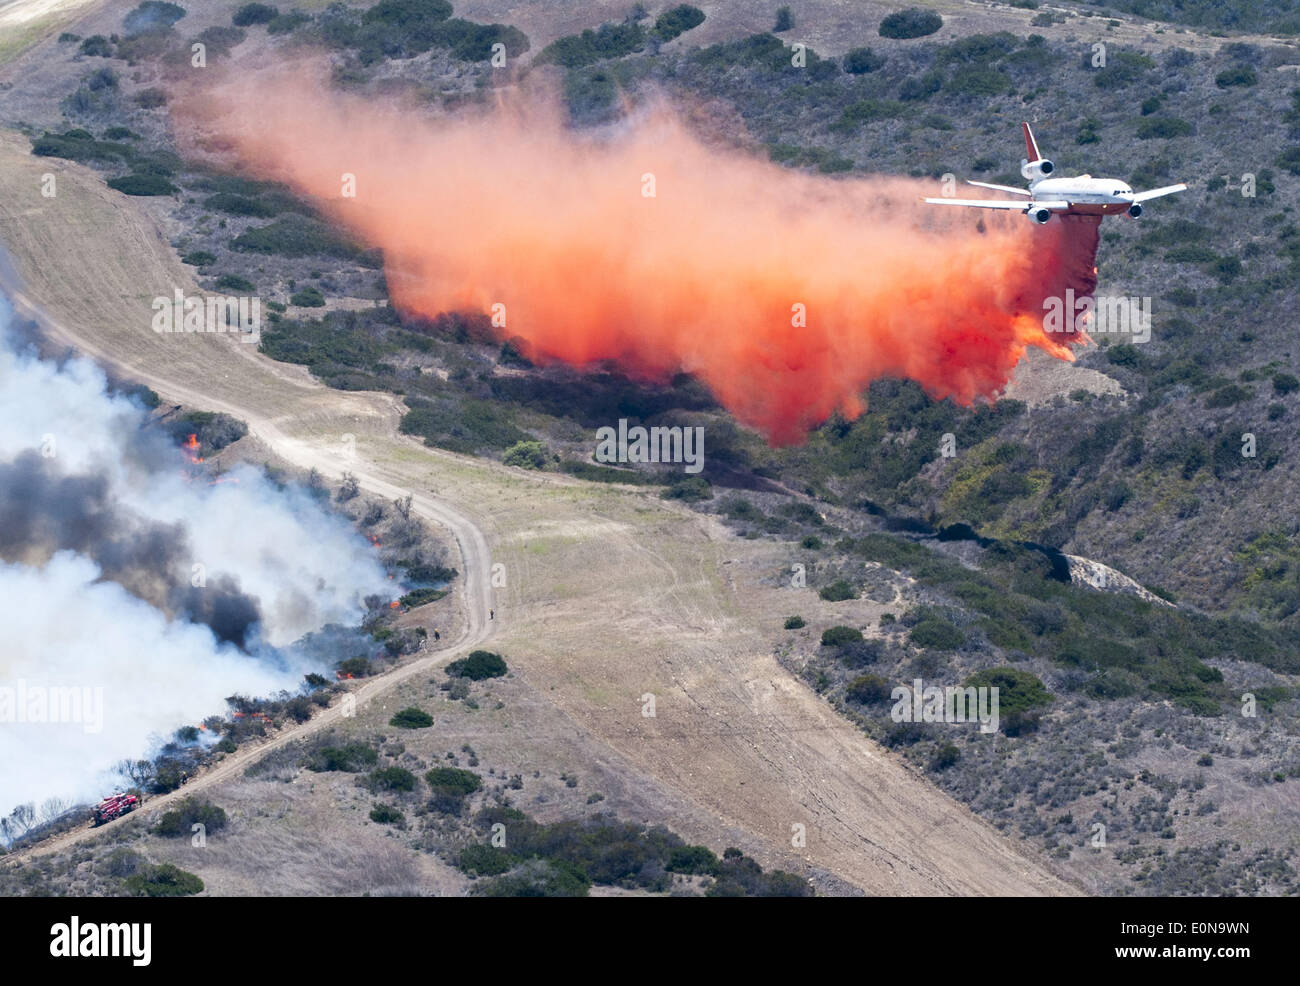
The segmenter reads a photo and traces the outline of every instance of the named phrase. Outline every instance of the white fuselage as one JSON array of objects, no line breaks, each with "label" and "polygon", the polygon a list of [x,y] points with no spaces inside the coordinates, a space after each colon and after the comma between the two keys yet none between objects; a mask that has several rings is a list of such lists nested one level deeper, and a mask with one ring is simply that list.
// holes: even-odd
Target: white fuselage
[{"label": "white fuselage", "polygon": [[1128,184],[1117,179],[1094,178],[1088,174],[1075,177],[1056,177],[1042,178],[1030,183],[1029,188],[1035,201],[1065,201],[1071,204],[1070,212],[1100,214],[1125,212],[1132,204],[1134,192]]}]

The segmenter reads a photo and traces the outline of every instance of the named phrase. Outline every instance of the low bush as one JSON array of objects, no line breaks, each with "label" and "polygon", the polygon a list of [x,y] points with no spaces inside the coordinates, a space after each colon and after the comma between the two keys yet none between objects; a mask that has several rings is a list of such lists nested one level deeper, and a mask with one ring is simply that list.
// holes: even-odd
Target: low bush
[{"label": "low bush", "polygon": [[482,777],[473,771],[458,768],[446,767],[437,767],[426,773],[425,778],[430,788],[447,792],[463,797],[478,791],[482,785]]},{"label": "low bush", "polygon": [[843,579],[839,579],[820,589],[819,596],[825,601],[843,601],[857,598],[858,593],[852,584]]},{"label": "low bush", "polygon": [[465,658],[449,663],[446,669],[449,676],[467,678],[477,681],[506,675],[508,669],[507,663],[499,654],[476,649]]},{"label": "low bush", "polygon": [[373,770],[367,779],[371,791],[408,792],[415,790],[417,779],[415,775],[405,768],[398,766],[390,766]]},{"label": "low bush", "polygon": [[910,637],[913,643],[921,647],[944,650],[954,650],[960,648],[965,642],[965,636],[958,627],[946,620],[936,617],[926,617],[911,628]]},{"label": "low bush", "polygon": [[846,688],[846,699],[861,704],[874,704],[886,701],[891,697],[892,689],[889,683],[880,676],[872,674],[863,674],[850,681]]},{"label": "low bush", "polygon": [[375,802],[369,814],[370,819],[378,824],[399,825],[404,824],[405,816],[397,807]]},{"label": "low bush", "polygon": [[546,465],[548,460],[548,454],[545,445],[539,441],[532,440],[519,442],[507,449],[503,456],[503,461],[505,465],[535,470],[543,469]]},{"label": "low bush", "polygon": [[149,174],[129,174],[118,178],[110,179],[106,183],[109,187],[127,195],[145,197],[171,195],[180,190],[174,185],[161,176]]},{"label": "low bush", "polygon": [[860,630],[851,627],[839,625],[828,628],[821,634],[821,645],[825,647],[840,647],[850,644],[862,642],[864,638]]},{"label": "low bush", "polygon": [[908,8],[888,15],[879,24],[878,33],[884,37],[894,39],[913,39],[934,34],[943,27],[943,18],[937,13],[916,8]]},{"label": "low bush", "polygon": [[232,23],[238,27],[246,27],[259,24],[268,24],[279,16],[279,10],[274,6],[256,2],[251,2],[239,7],[232,16]]},{"label": "low bush", "polygon": [[340,771],[354,773],[377,763],[378,757],[377,751],[368,745],[361,743],[351,743],[342,747],[326,746],[314,752],[306,761],[307,768],[315,772]]},{"label": "low bush", "polygon": [[202,880],[196,875],[182,870],[169,862],[145,867],[125,879],[125,885],[128,891],[135,896],[162,897],[174,897],[194,895],[205,890]]},{"label": "low bush", "polygon": [[388,724],[396,728],[411,729],[419,729],[431,727],[434,723],[434,718],[427,713],[415,707],[407,707],[394,714]]},{"label": "low bush", "polygon": [[697,7],[687,4],[681,4],[666,11],[657,18],[652,33],[663,41],[671,40],[703,23],[705,19],[705,13]]},{"label": "low bush", "polygon": [[1054,698],[1037,676],[1030,672],[1008,667],[999,667],[981,671],[970,676],[964,683],[966,687],[985,687],[998,688],[999,715],[1004,716],[1052,704]]},{"label": "low bush", "polygon": [[206,835],[219,831],[225,827],[227,822],[226,812],[220,807],[196,797],[189,797],[184,799],[173,808],[163,814],[153,829],[154,834],[171,838],[190,835],[195,824],[203,825]]}]

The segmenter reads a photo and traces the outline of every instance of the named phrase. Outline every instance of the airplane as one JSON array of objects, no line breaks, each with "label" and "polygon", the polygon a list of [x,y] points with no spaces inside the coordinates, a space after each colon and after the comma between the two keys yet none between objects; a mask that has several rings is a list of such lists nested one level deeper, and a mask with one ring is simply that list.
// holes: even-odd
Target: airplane
[{"label": "airplane", "polygon": [[998,200],[942,198],[924,198],[924,202],[932,204],[1021,211],[1036,224],[1046,224],[1053,214],[1101,216],[1122,213],[1136,219],[1144,212],[1142,203],[1155,198],[1186,190],[1186,184],[1180,183],[1135,194],[1127,183],[1115,179],[1095,178],[1087,174],[1069,178],[1050,178],[1055,170],[1053,162],[1042,157],[1029,124],[1024,121],[1023,128],[1027,157],[1021,161],[1021,173],[1030,185],[1026,189],[969,180],[967,184],[1027,197],[1025,202]]}]

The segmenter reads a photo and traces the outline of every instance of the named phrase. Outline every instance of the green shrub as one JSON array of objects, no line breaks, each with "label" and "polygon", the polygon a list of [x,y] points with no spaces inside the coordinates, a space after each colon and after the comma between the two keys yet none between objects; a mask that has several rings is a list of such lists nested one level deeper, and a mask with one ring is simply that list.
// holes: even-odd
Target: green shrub
[{"label": "green shrub", "polygon": [[819,592],[820,598],[827,601],[842,601],[857,598],[858,593],[854,586],[844,579],[839,579],[822,588]]},{"label": "green shrub", "polygon": [[863,124],[880,120],[890,119],[905,115],[907,109],[900,103],[886,100],[872,99],[863,99],[855,102],[846,107],[835,125],[831,128],[838,131],[851,131]]},{"label": "green shrub", "polygon": [[417,781],[415,775],[405,768],[398,766],[390,766],[377,769],[371,772],[368,779],[369,786],[372,791],[410,792],[415,789]]},{"label": "green shrub", "polygon": [[400,597],[401,604],[408,608],[415,608],[443,598],[448,594],[447,590],[434,587],[425,587],[413,590]]},{"label": "green shrub", "polygon": [[843,67],[846,72],[856,75],[876,71],[886,63],[886,57],[874,53],[868,47],[860,47],[852,50],[845,54],[843,60]]},{"label": "green shrub", "polygon": [[791,616],[786,619],[784,623],[784,628],[788,630],[800,629],[806,626],[805,620],[800,616]]},{"label": "green shrub", "polygon": [[1237,384],[1229,384],[1216,390],[1208,396],[1205,402],[1205,408],[1212,409],[1230,407],[1251,399],[1254,395],[1253,389]]},{"label": "green shrub", "polygon": [[202,267],[209,266],[215,263],[217,259],[216,255],[206,251],[198,250],[186,254],[181,257],[182,263],[197,267]]},{"label": "green shrub", "polygon": [[412,397],[407,400],[409,410],[398,427],[404,433],[421,436],[427,444],[473,455],[485,449],[506,449],[519,442],[535,439],[514,425],[509,410],[492,401],[471,399],[460,402],[435,401]]},{"label": "green shrub", "polygon": [[339,662],[335,667],[345,676],[350,675],[354,677],[366,677],[373,673],[372,665],[368,658],[362,657],[354,657]]},{"label": "green shrub", "polygon": [[965,66],[955,71],[944,85],[944,90],[955,95],[965,95],[983,97],[989,97],[1008,93],[1014,90],[1014,82],[1004,73],[989,66],[976,64]]},{"label": "green shrub", "polygon": [[1185,120],[1173,117],[1159,117],[1151,116],[1138,121],[1137,133],[1138,139],[1167,139],[1190,135],[1195,132],[1193,125]]},{"label": "green shrub", "polygon": [[519,861],[504,849],[485,844],[477,844],[467,847],[461,851],[457,863],[460,869],[471,875],[482,876],[496,876],[508,871]]},{"label": "green shrub", "polygon": [[536,58],[534,64],[554,63],[567,68],[581,68],[603,60],[622,57],[640,49],[646,40],[646,31],[636,23],[619,24],[603,24],[597,30],[585,29],[581,34],[558,38],[541,51]]},{"label": "green shrub", "polygon": [[175,194],[179,189],[174,185],[161,176],[148,174],[130,174],[118,178],[110,179],[105,183],[111,188],[130,196],[161,196]]},{"label": "green shrub", "polygon": [[951,622],[938,617],[928,617],[918,622],[911,628],[910,637],[913,643],[921,647],[944,650],[956,650],[965,644],[965,637],[961,630]]},{"label": "green shrub", "polygon": [[137,93],[134,101],[143,109],[155,109],[165,105],[167,101],[166,91],[158,87],[149,87]]},{"label": "green shrub", "polygon": [[434,718],[427,713],[415,707],[407,707],[394,714],[389,721],[389,725],[399,728],[410,729],[428,728],[434,724]]},{"label": "green shrub", "polygon": [[381,264],[378,257],[363,250],[350,241],[344,239],[323,223],[300,216],[287,216],[267,225],[246,230],[234,239],[232,246],[238,250],[293,258],[323,256],[356,261],[364,266],[377,267]]},{"label": "green shrub", "polygon": [[699,502],[713,498],[713,489],[708,480],[701,476],[687,476],[675,478],[662,494],[662,499],[677,499],[686,502]]},{"label": "green shrub", "polygon": [[1054,699],[1040,679],[1030,672],[1007,667],[998,667],[977,672],[966,680],[965,687],[981,687],[998,688],[999,716],[1018,711],[1023,712],[1033,708],[1048,706]]},{"label": "green shrub", "polygon": [[711,875],[717,872],[720,864],[715,852],[704,846],[693,846],[687,845],[673,850],[665,867],[670,872],[695,875]]},{"label": "green shrub", "polygon": [[290,304],[299,307],[324,307],[326,303],[324,295],[317,287],[308,285],[293,293],[290,298]]},{"label": "green shrub", "polygon": [[170,897],[188,896],[204,891],[204,884],[197,875],[182,870],[170,863],[147,866],[125,879],[125,886],[133,896]]},{"label": "green shrub", "polygon": [[951,743],[944,743],[937,748],[930,762],[930,769],[937,772],[945,770],[956,764],[960,758],[960,750]]},{"label": "green shrub", "polygon": [[206,28],[198,36],[197,40],[206,45],[210,53],[214,55],[227,55],[231,49],[241,43],[246,37],[246,32],[237,27],[216,25]]},{"label": "green shrub", "polygon": [[315,772],[324,772],[337,771],[355,773],[366,767],[375,765],[378,760],[378,752],[368,745],[361,743],[352,743],[342,747],[325,746],[314,752],[306,761],[307,768]]},{"label": "green shrub", "polygon": [[278,15],[267,24],[267,34],[272,35],[278,35],[291,33],[299,27],[311,22],[311,18],[307,15],[298,11],[292,11],[286,14]]},{"label": "green shrub", "polygon": [[195,824],[203,825],[207,835],[224,829],[227,822],[227,815],[223,809],[197,797],[187,797],[161,816],[153,830],[154,834],[171,838],[190,835]]},{"label": "green shrub", "polygon": [[1004,716],[999,713],[1003,733],[1009,737],[1016,737],[1033,734],[1038,731],[1040,724],[1040,715],[1036,712],[1029,712],[1021,710],[1013,710]]},{"label": "green shrub", "polygon": [[585,897],[589,895],[591,881],[581,870],[570,864],[550,860],[532,859],[526,861],[507,874],[483,881],[475,888],[477,894],[490,897]]},{"label": "green shrub", "polygon": [[821,634],[821,646],[828,647],[839,647],[862,642],[864,638],[861,631],[851,627],[839,625],[828,628]]},{"label": "green shrub", "polygon": [[1272,384],[1275,392],[1280,395],[1284,395],[1292,393],[1300,388],[1300,380],[1294,375],[1287,373],[1277,373],[1272,378]]},{"label": "green shrub", "polygon": [[903,101],[918,101],[923,100],[940,91],[944,82],[944,77],[941,72],[931,71],[918,76],[910,76],[903,81],[899,91],[899,98]]},{"label": "green shrub", "polygon": [[161,0],[145,0],[126,15],[123,22],[124,29],[128,36],[161,29],[166,30],[186,15],[186,10],[179,5]]},{"label": "green shrub", "polygon": [[894,39],[912,39],[931,35],[940,30],[943,25],[943,19],[939,14],[915,8],[909,8],[887,15],[882,21],[877,32],[884,37]]},{"label": "green shrub", "polygon": [[508,670],[507,663],[500,655],[482,650],[474,650],[466,658],[448,663],[446,670],[449,676],[469,679],[477,681],[505,675]]},{"label": "green shrub", "polygon": [[217,290],[235,291],[249,293],[253,292],[257,286],[251,281],[238,275],[226,274],[218,278],[215,284]]},{"label": "green shrub", "polygon": [[846,699],[862,704],[873,704],[886,701],[891,697],[892,689],[888,682],[882,677],[874,674],[863,674],[850,681],[846,688]]},{"label": "green shrub", "polygon": [[[1154,61],[1149,57],[1138,52],[1124,51],[1112,51],[1105,65],[1095,71],[1094,83],[1098,88],[1113,89],[1125,87],[1143,79],[1149,71],[1155,67]],[[1085,68],[1091,68],[1092,49],[1086,49],[1083,56],[1083,64]]]},{"label": "green shrub", "polygon": [[705,13],[698,8],[687,4],[681,4],[666,11],[657,18],[652,32],[663,41],[672,40],[681,34],[696,27],[705,21]]},{"label": "green shrub", "polygon": [[218,193],[208,197],[203,203],[204,208],[239,216],[262,218],[268,218],[275,215],[276,210],[266,203],[246,196],[230,193]]},{"label": "green shrub", "polygon": [[503,458],[503,463],[509,466],[528,469],[539,470],[544,468],[548,460],[548,453],[545,445],[539,441],[532,440],[518,442],[505,451]]},{"label": "green shrub", "polygon": [[425,778],[431,788],[454,794],[463,797],[478,791],[482,785],[482,777],[475,772],[458,768],[446,767],[437,767],[426,773]]},{"label": "green shrub", "polygon": [[447,0],[382,0],[365,11],[362,18],[365,23],[383,23],[398,28],[410,30],[430,24],[445,21],[452,16],[454,6]]},{"label": "green shrub", "polygon": [[232,18],[232,23],[238,27],[246,27],[259,24],[268,24],[280,15],[277,8],[267,4],[253,2],[245,4],[236,10]]},{"label": "green shrub", "polygon": [[108,58],[112,56],[112,47],[107,38],[101,35],[92,35],[82,41],[79,48],[80,53],[87,56]]},{"label": "green shrub", "polygon": [[369,816],[372,821],[381,824],[402,825],[405,820],[404,814],[396,807],[380,803],[375,803],[370,811]]},{"label": "green shrub", "polygon": [[1238,65],[1219,72],[1215,78],[1215,82],[1218,87],[1224,89],[1236,86],[1255,86],[1258,82],[1258,76],[1253,68],[1243,65]]},{"label": "green shrub", "polygon": [[773,31],[778,33],[782,33],[793,29],[795,25],[795,19],[792,11],[789,6],[781,6],[776,12]]}]

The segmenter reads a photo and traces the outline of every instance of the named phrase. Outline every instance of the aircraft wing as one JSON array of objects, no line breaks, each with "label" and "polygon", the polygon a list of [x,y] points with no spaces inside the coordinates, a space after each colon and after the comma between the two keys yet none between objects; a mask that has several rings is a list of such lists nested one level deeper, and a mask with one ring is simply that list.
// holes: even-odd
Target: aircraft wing
[{"label": "aircraft wing", "polygon": [[967,180],[967,183],[976,186],[1022,196],[1030,197],[1032,194],[1029,190],[1014,187],[971,180]]},{"label": "aircraft wing", "polygon": [[1065,201],[1033,201],[1023,202],[992,200],[984,200],[945,198],[924,198],[924,202],[933,204],[1011,210],[1026,212],[1034,208],[1045,208],[1052,212],[1067,211],[1070,207],[1070,203]]},{"label": "aircraft wing", "polygon": [[1182,191],[1187,189],[1186,184],[1181,183],[1173,185],[1159,188],[1139,193],[1133,196],[1132,202],[1139,203],[1151,199]]}]

